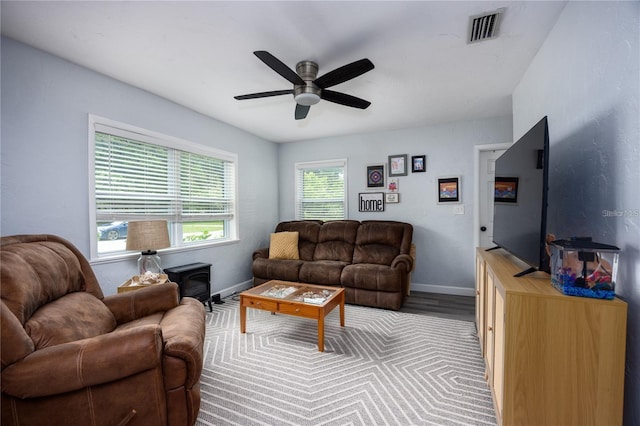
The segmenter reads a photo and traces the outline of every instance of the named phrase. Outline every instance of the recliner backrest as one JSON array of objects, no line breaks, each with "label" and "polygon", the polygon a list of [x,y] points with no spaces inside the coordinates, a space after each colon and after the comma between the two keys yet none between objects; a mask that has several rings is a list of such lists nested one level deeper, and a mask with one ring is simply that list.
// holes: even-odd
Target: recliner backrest
[{"label": "recliner backrest", "polygon": [[279,223],[276,227],[275,232],[298,232],[299,234],[298,244],[299,258],[302,260],[313,260],[314,251],[318,242],[319,232],[323,222],[321,221],[305,220],[307,221],[287,221]]},{"label": "recliner backrest", "polygon": [[372,264],[390,265],[396,256],[400,254],[409,254],[411,246],[413,226],[407,223],[390,221],[362,221],[358,230],[354,251],[353,264],[367,263]]},{"label": "recliner backrest", "polygon": [[315,249],[313,260],[330,260],[351,263],[352,261],[357,232],[360,222],[351,220],[338,220],[325,222],[320,229],[319,233],[318,242]]},{"label": "recliner backrest", "polygon": [[[2,303],[2,368],[39,348],[79,338],[87,337],[113,328],[109,314],[104,312],[103,295],[96,278],[89,264],[82,254],[69,242],[59,237],[48,235],[19,235],[0,238],[0,296]],[[60,316],[65,324],[58,322],[48,315]],[[73,301],[62,300],[69,294],[74,294]]]}]

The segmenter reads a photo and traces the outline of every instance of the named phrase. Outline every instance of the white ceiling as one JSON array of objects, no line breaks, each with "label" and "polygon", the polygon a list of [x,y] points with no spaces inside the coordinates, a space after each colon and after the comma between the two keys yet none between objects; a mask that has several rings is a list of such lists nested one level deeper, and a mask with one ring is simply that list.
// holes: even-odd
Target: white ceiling
[{"label": "white ceiling", "polygon": [[[2,34],[153,93],[271,141],[280,142],[429,125],[511,114],[511,94],[564,7],[565,1],[459,1],[325,2],[221,1],[57,2],[1,1]],[[293,88],[290,84],[251,53],[256,50],[266,50],[294,69],[299,60],[312,60],[320,64],[319,76],[338,67],[365,57],[374,62],[375,70],[331,88],[373,102],[365,111],[323,101],[312,107],[306,120],[294,120],[295,103],[291,95],[239,101],[233,95]],[[469,17],[505,7],[498,39],[472,44],[466,44]]]}]

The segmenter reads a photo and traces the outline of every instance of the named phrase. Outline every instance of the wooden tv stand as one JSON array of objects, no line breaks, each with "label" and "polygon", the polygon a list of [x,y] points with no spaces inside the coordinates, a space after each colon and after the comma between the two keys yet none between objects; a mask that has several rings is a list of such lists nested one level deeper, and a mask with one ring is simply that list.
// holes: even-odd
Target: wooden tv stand
[{"label": "wooden tv stand", "polygon": [[486,365],[486,378],[491,389],[499,425],[564,425],[622,425],[626,334],[627,304],[619,299],[605,300],[566,296],[551,286],[549,274],[537,272],[518,278],[512,276],[528,266],[502,250],[487,251],[479,247],[476,252],[476,322],[481,349]]}]

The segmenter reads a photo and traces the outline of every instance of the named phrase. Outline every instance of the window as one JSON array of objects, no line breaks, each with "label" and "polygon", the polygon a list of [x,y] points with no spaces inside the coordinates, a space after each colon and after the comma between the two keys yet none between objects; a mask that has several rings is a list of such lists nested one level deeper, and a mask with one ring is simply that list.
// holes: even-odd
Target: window
[{"label": "window", "polygon": [[104,119],[90,116],[90,136],[92,148],[90,160],[92,216],[91,221],[96,242],[92,242],[92,258],[125,251],[128,220],[163,219],[168,221],[172,247],[181,247],[236,239],[236,202],[235,185],[237,160],[235,155]]},{"label": "window", "polygon": [[297,163],[295,167],[296,173],[296,185],[295,196],[296,208],[295,215],[297,220],[337,220],[346,219],[347,206],[346,177],[346,159],[340,160]]}]

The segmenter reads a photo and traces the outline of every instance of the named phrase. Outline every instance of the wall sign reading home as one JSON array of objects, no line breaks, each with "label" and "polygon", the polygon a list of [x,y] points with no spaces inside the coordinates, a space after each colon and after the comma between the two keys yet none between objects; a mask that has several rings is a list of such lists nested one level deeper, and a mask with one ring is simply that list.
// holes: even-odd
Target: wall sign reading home
[{"label": "wall sign reading home", "polygon": [[384,212],[384,192],[376,192],[374,193],[359,193],[359,212]]}]

